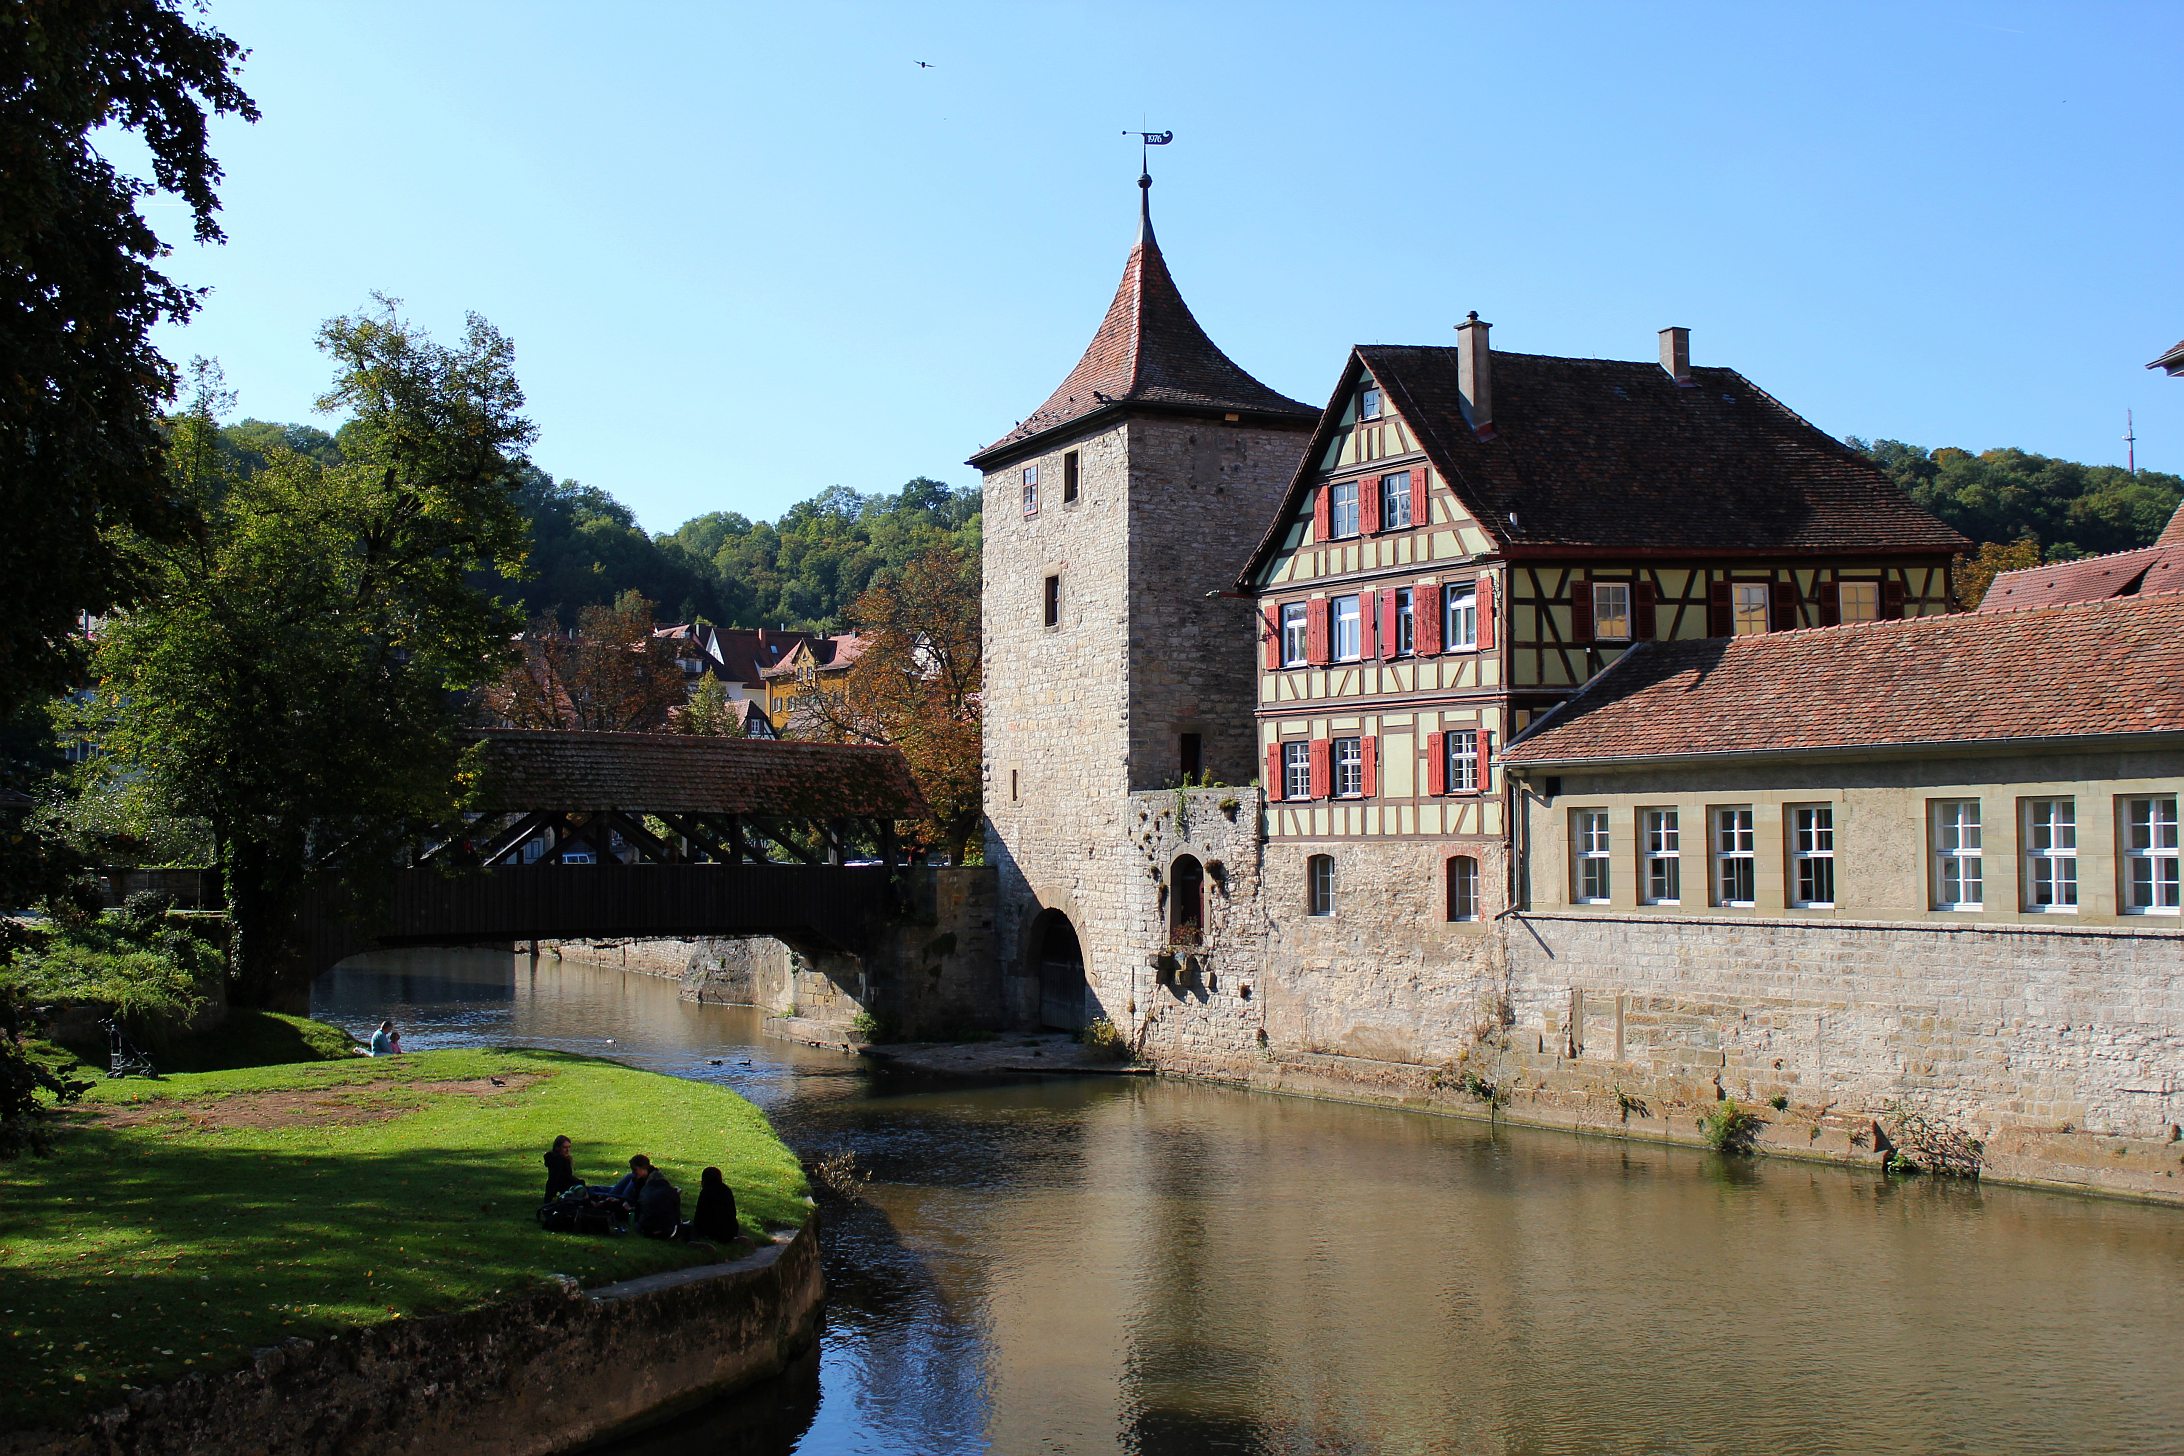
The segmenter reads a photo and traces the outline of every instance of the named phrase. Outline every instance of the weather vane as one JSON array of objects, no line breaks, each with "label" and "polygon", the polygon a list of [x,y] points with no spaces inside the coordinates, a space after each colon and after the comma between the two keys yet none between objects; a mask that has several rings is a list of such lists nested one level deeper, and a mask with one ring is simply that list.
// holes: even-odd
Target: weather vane
[{"label": "weather vane", "polygon": [[1162,146],[1170,144],[1173,140],[1173,131],[1135,131],[1126,129],[1122,134],[1126,136],[1135,135],[1141,139],[1141,173],[1149,174],[1149,167],[1147,163],[1148,149],[1153,146]]}]

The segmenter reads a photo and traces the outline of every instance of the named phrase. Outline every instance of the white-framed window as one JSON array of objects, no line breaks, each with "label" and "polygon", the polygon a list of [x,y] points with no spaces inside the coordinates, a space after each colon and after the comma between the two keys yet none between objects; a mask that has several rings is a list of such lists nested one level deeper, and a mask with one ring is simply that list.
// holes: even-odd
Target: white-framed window
[{"label": "white-framed window", "polygon": [[1476,648],[1477,643],[1477,617],[1475,590],[1459,590],[1451,588],[1444,595],[1444,614],[1443,647],[1449,650]]},{"label": "white-framed window", "polygon": [[1306,664],[1308,651],[1308,621],[1306,603],[1285,603],[1281,608],[1281,662],[1284,667],[1298,667]]},{"label": "white-framed window", "polygon": [[2121,801],[2124,910],[2131,914],[2178,914],[2180,905],[2180,851],[2178,799],[2175,795],[2128,796]]},{"label": "white-framed window", "polygon": [[1355,661],[1361,658],[1360,599],[1356,594],[1332,599],[1332,630],[1331,656],[1337,661]]},{"label": "white-framed window", "polygon": [[1038,510],[1038,465],[1031,465],[1023,468],[1021,472],[1022,498],[1023,514],[1027,516],[1035,515]]},{"label": "white-framed window", "polygon": [[1596,582],[1592,584],[1594,638],[1600,640],[1629,640],[1631,636],[1631,588],[1628,583]]},{"label": "white-framed window", "polygon": [[1453,794],[1470,794],[1479,792],[1478,732],[1467,728],[1448,731],[1444,736],[1447,792]]},{"label": "white-framed window", "polygon": [[1078,501],[1080,490],[1080,453],[1072,449],[1063,455],[1063,502],[1065,506],[1073,505]]},{"label": "white-framed window", "polygon": [[1839,581],[1837,586],[1838,620],[1844,623],[1875,621],[1879,619],[1880,585],[1877,581]]},{"label": "white-framed window", "polygon": [[1359,533],[1358,481],[1347,481],[1329,487],[1329,515],[1331,538],[1338,539],[1357,537]]},{"label": "white-framed window", "polygon": [[1293,741],[1282,745],[1283,797],[1290,800],[1306,800],[1312,796],[1309,742]]},{"label": "white-framed window", "polygon": [[1399,656],[1411,656],[1415,654],[1416,646],[1413,590],[1409,588],[1398,588],[1394,595],[1394,655]]},{"label": "white-framed window", "polygon": [[1579,809],[1571,811],[1571,833],[1573,864],[1573,898],[1578,903],[1607,903],[1611,897],[1612,865],[1610,842],[1609,813],[1602,809]]},{"label": "white-framed window", "polygon": [[2029,799],[2024,801],[2022,834],[2024,909],[2041,913],[2075,913],[2079,900],[2075,800],[2071,797]]},{"label": "white-framed window", "polygon": [[1767,583],[1740,583],[1732,583],[1732,630],[1735,635],[1764,634],[1769,630],[1770,620],[1771,586]]},{"label": "white-framed window", "polygon": [[1335,870],[1332,856],[1317,853],[1307,859],[1307,914],[1314,917],[1330,917],[1334,914],[1335,894]]},{"label": "white-framed window", "polygon": [[1678,811],[1672,808],[1641,810],[1643,892],[1646,903],[1668,905],[1680,903],[1680,828]]},{"label": "white-framed window", "polygon": [[1363,793],[1363,754],[1362,739],[1358,737],[1342,737],[1331,740],[1332,778],[1332,794],[1336,797],[1360,797]]},{"label": "white-framed window", "polygon": [[1715,905],[1727,907],[1750,907],[1756,903],[1756,841],[1753,809],[1748,806],[1725,806],[1712,810],[1712,821]]},{"label": "white-framed window", "polygon": [[1984,880],[1981,805],[1977,799],[1932,800],[1930,808],[1933,866],[1932,905],[1939,910],[1977,910],[1983,907]]},{"label": "white-framed window", "polygon": [[1451,922],[1474,921],[1479,918],[1479,866],[1477,858],[1459,854],[1448,859],[1446,868],[1447,918]]},{"label": "white-framed window", "polygon": [[1399,472],[1381,477],[1379,484],[1381,513],[1380,522],[1383,531],[1407,528],[1413,524],[1411,517],[1411,475],[1407,472]]},{"label": "white-framed window", "polygon": [[1834,833],[1832,805],[1792,805],[1789,811],[1790,855],[1791,859],[1790,902],[1797,908],[1832,908],[1835,902]]},{"label": "white-framed window", "polygon": [[1376,384],[1367,384],[1361,388],[1359,399],[1359,416],[1361,420],[1378,420],[1383,414],[1383,394]]}]

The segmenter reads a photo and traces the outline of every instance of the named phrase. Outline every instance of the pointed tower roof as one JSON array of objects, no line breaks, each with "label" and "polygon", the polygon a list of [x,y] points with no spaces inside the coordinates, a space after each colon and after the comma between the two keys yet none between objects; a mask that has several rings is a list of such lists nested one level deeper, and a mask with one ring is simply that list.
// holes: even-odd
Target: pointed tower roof
[{"label": "pointed tower roof", "polygon": [[1283,395],[1259,382],[1228,358],[1198,325],[1169,273],[1152,228],[1149,213],[1150,176],[1141,176],[1140,231],[1104,320],[1081,359],[1045,403],[1007,434],[973,455],[967,463],[982,469],[995,465],[1052,432],[1081,424],[1092,416],[1123,410],[1284,420],[1308,426],[1318,421],[1319,410]]}]

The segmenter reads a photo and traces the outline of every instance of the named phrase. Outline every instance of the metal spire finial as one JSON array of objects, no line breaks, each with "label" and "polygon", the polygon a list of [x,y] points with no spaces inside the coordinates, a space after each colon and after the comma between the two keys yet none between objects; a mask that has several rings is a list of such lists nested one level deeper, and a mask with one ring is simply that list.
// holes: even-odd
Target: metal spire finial
[{"label": "metal spire finial", "polygon": [[1141,193],[1141,208],[1139,244],[1146,244],[1153,241],[1153,232],[1150,220],[1149,201],[1151,182],[1149,171],[1149,147],[1169,145],[1173,140],[1173,130],[1159,132],[1126,130],[1123,135],[1137,135],[1141,141],[1141,173],[1138,183]]}]

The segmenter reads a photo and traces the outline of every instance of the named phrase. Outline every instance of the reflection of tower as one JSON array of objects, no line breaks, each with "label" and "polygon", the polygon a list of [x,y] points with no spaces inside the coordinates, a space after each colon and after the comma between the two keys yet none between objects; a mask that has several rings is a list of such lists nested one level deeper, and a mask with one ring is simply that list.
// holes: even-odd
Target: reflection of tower
[{"label": "reflection of tower", "polygon": [[2132,411],[2127,408],[2127,430],[2124,439],[2127,444],[2127,468],[2129,473],[2135,476],[2135,426],[2133,422]]},{"label": "reflection of tower", "polygon": [[969,462],[984,473],[984,784],[988,860],[999,869],[1001,951],[1012,1019],[1073,1026],[1097,1013],[1123,1024],[1131,966],[1142,963],[1147,947],[1128,943],[1132,898],[1146,893],[1144,859],[1133,851],[1128,793],[1170,787],[1186,772],[1246,784],[1256,775],[1253,635],[1248,604],[1225,595],[1294,472],[1318,412],[1263,385],[1232,362],[1199,327],[1172,280],[1149,221],[1149,177],[1141,176],[1140,232],[1105,318],[1085,354],[1044,404]]}]

